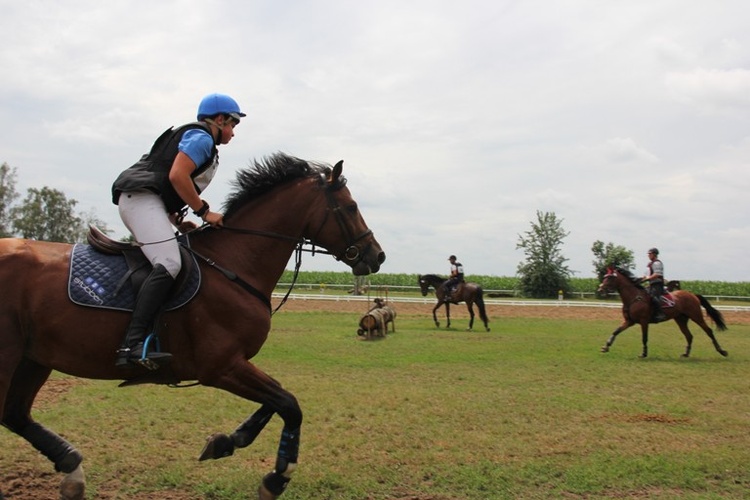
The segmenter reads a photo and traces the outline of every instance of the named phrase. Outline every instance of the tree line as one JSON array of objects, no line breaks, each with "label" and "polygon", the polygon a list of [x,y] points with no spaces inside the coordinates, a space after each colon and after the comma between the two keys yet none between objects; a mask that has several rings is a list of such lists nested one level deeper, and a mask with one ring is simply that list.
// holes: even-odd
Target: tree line
[{"label": "tree line", "polygon": [[19,237],[29,239],[69,243],[84,242],[90,224],[96,225],[106,233],[111,232],[103,221],[99,220],[93,212],[77,212],[75,208],[78,202],[74,199],[69,199],[62,191],[46,186],[39,188],[29,188],[24,198],[19,201],[20,195],[16,190],[17,170],[4,162],[0,167],[0,237]]}]

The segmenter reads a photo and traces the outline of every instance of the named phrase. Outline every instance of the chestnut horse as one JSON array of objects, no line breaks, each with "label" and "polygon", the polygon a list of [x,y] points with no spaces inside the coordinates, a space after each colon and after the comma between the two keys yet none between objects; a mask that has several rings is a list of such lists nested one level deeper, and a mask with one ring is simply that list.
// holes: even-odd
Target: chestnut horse
[{"label": "chestnut horse", "polygon": [[[602,348],[601,352],[608,352],[619,333],[637,323],[641,325],[643,349],[640,357],[645,358],[648,354],[648,328],[652,318],[653,306],[651,296],[647,290],[641,285],[641,279],[633,276],[628,270],[621,268],[609,268],[599,287],[599,291],[617,291],[623,303],[622,311],[624,318],[623,323],[615,330]],[[687,342],[686,350],[681,356],[690,357],[693,336],[687,325],[691,319],[703,329],[711,340],[715,349],[723,356],[728,356],[727,351],[723,350],[716,339],[713,331],[705,321],[701,310],[701,306],[705,307],[707,313],[721,332],[727,328],[722,315],[703,296],[680,290],[676,290],[670,293],[674,301],[674,305],[670,307],[665,307],[662,301],[662,309],[666,316],[666,320],[672,319],[677,323]]]},{"label": "chestnut horse", "polygon": [[66,244],[16,239],[0,239],[0,281],[4,290],[14,290],[0,302],[0,410],[2,425],[27,440],[53,463],[57,471],[65,474],[60,487],[62,499],[84,499],[85,481],[81,466],[82,456],[69,442],[32,419],[30,407],[52,370],[84,378],[163,384],[191,381],[224,390],[261,406],[231,434],[213,434],[200,455],[200,460],[223,458],[252,443],[275,413],[284,423],[274,469],[262,479],[257,495],[262,500],[279,498],[297,464],[302,413],[295,396],[249,361],[259,352],[271,328],[270,297],[296,247],[300,252],[304,243],[325,248],[327,253],[351,267],[356,276],[378,271],[386,256],[363,219],[342,175],[342,161],[332,168],[277,153],[238,172],[233,191],[225,202],[224,228],[195,231],[190,236],[192,250],[205,257],[199,294],[183,307],[162,313],[157,325],[162,348],[173,355],[171,363],[153,372],[137,365],[115,368],[115,355],[130,317],[130,313],[72,304],[65,292],[73,246]]},{"label": "chestnut horse", "polygon": [[470,319],[468,331],[472,331],[475,316],[473,308],[475,301],[479,310],[480,317],[484,324],[486,331],[490,331],[488,324],[489,321],[486,312],[483,297],[483,290],[479,284],[467,282],[461,283],[458,290],[454,291],[453,295],[449,297],[446,292],[445,285],[447,279],[434,274],[418,275],[418,280],[422,295],[425,296],[428,294],[430,285],[434,288],[438,302],[433,309],[433,317],[436,327],[440,326],[436,313],[437,309],[442,305],[445,304],[447,322],[446,328],[450,328],[450,303],[457,304],[461,302],[465,302],[470,315]]}]

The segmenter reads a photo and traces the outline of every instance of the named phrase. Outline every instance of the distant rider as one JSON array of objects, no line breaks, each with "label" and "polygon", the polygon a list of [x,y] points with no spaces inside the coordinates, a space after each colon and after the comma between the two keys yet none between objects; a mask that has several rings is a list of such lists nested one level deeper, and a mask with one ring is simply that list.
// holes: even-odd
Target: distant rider
[{"label": "distant rider", "polygon": [[459,284],[464,282],[464,269],[462,264],[456,260],[456,255],[451,255],[448,260],[450,261],[450,276],[445,285],[446,293],[449,298],[455,290]]},{"label": "distant rider", "polygon": [[650,260],[647,266],[648,270],[648,274],[641,279],[649,282],[649,289],[655,309],[652,317],[655,322],[663,321],[667,319],[665,314],[661,306],[661,298],[664,293],[664,267],[662,262],[658,259],[659,251],[656,247],[648,250],[648,256]]}]

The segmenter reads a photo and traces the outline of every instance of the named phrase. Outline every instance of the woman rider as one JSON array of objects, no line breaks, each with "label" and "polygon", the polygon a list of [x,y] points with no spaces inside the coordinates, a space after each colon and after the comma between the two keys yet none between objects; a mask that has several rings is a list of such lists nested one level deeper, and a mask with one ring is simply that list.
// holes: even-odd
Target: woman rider
[{"label": "woman rider", "polygon": [[[228,144],[234,135],[234,128],[245,115],[235,100],[227,95],[214,93],[203,98],[198,106],[197,121],[164,132],[155,142],[150,152],[135,164],[121,173],[112,186],[113,202],[118,205],[120,217],[153,267],[138,293],[133,313],[122,344],[117,353],[116,366],[126,366],[129,362],[139,363],[144,356],[144,342],[149,330],[166,301],[181,267],[180,249],[174,234],[173,225],[183,232],[197,227],[194,223],[181,221],[189,208],[206,223],[214,227],[223,225],[223,214],[211,210],[208,203],[200,198],[200,194],[212,180],[218,166],[217,145]],[[144,358],[161,363],[169,361],[171,353],[148,351]]]}]

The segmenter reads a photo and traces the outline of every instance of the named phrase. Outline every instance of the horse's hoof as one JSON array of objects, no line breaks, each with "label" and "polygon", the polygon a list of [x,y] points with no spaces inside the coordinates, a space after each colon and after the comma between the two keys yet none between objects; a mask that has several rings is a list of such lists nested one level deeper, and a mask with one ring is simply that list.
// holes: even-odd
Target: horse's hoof
[{"label": "horse's hoof", "polygon": [[199,457],[198,461],[203,461],[209,459],[217,459],[226,457],[232,455],[234,450],[234,443],[231,437],[221,433],[216,433],[209,437]]},{"label": "horse's hoof", "polygon": [[79,465],[74,471],[66,475],[61,484],[60,489],[60,496],[61,500],[84,500],[85,496],[85,480],[82,467]]},{"label": "horse's hoof", "polygon": [[258,490],[258,500],[275,500],[279,497],[271,493],[262,483]]},{"label": "horse's hoof", "polygon": [[608,353],[609,351],[609,347],[605,346],[603,347],[601,347],[600,352],[604,353]]},{"label": "horse's hoof", "polygon": [[724,350],[720,350],[719,352],[723,357],[727,357],[728,356],[728,352]]}]

